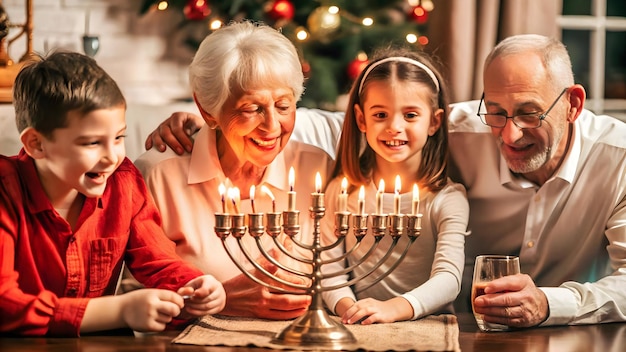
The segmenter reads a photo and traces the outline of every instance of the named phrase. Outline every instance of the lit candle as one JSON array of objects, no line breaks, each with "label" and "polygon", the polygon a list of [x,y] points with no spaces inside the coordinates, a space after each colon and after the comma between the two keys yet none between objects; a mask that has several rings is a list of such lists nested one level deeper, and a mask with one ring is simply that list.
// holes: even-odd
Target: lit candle
[{"label": "lit candle", "polygon": [[226,189],[223,183],[221,183],[218,187],[218,191],[221,197],[222,209],[222,213],[226,213],[225,197]]},{"label": "lit candle", "polygon": [[321,194],[322,192],[322,183],[321,176],[319,172],[316,173],[315,181],[316,193]]},{"label": "lit candle", "polygon": [[365,211],[364,209],[365,205],[365,199],[364,201],[365,196],[365,192],[364,187],[365,186],[361,185],[358,196],[358,207],[359,215],[363,215]]},{"label": "lit candle", "polygon": [[339,207],[338,208],[340,212],[346,212],[347,210],[347,206],[348,196],[347,192],[348,182],[346,177],[345,176],[342,180],[341,185],[341,192],[338,199],[339,203]]},{"label": "lit candle", "polygon": [[315,182],[315,192],[311,194],[311,200],[312,208],[315,209],[320,209],[324,208],[324,195],[322,192],[322,185],[321,176],[319,172],[316,173]]},{"label": "lit candle", "polygon": [[250,198],[252,213],[256,213],[255,208],[254,198],[255,196],[255,185],[251,185],[250,188],[249,194]]},{"label": "lit candle", "polygon": [[378,192],[377,190],[376,197],[376,214],[383,214],[383,197],[385,186],[384,180],[382,178],[379,183]]},{"label": "lit candle", "polygon": [[276,211],[275,197],[274,196],[270,189],[267,186],[263,185],[261,187],[261,191],[270,197],[270,198],[272,202],[272,212],[275,213]]},{"label": "lit candle", "polygon": [[231,200],[234,210],[234,214],[239,214],[238,199],[239,201],[239,190],[237,187],[233,187],[228,189],[228,195]]},{"label": "lit candle", "polygon": [[289,171],[288,178],[289,183],[288,202],[288,210],[291,211],[295,211],[296,209],[295,202],[296,204],[296,193],[294,190],[295,177],[295,173],[293,167],[291,167]]},{"label": "lit candle", "polygon": [[401,184],[401,180],[399,175],[397,175],[395,181],[394,203],[394,214],[400,214],[400,198]]},{"label": "lit candle", "polygon": [[413,186],[412,206],[412,215],[417,215],[419,212],[419,189],[416,183]]}]

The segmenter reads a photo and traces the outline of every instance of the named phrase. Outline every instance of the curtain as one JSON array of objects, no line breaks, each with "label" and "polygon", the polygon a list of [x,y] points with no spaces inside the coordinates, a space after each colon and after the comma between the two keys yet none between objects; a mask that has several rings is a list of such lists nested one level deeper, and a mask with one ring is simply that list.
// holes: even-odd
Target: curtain
[{"label": "curtain", "polygon": [[553,37],[561,37],[556,20],[561,11],[562,0],[436,0],[434,9],[430,14],[428,34],[430,42],[426,49],[441,60],[447,71],[444,71],[450,88],[452,102],[479,99],[482,92],[482,64],[490,50],[501,40],[512,35],[528,33],[540,34]]}]

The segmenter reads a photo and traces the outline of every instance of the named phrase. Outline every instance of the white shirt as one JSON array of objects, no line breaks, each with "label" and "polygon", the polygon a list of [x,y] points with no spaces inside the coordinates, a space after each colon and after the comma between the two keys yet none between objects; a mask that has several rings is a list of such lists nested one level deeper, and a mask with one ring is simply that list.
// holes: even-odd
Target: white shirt
[{"label": "white shirt", "polygon": [[[373,286],[355,295],[349,286],[322,294],[328,307],[333,310],[341,298],[349,297],[356,300],[369,297],[381,300],[387,300],[399,296],[405,297],[413,309],[413,320],[436,312],[451,311],[451,304],[457,296],[461,288],[461,281],[464,264],[464,245],[467,234],[469,208],[463,186],[451,182],[437,193],[420,192],[420,211],[423,215],[421,234],[411,246],[402,261],[389,275]],[[335,241],[333,217],[328,216],[337,210],[337,200],[340,193],[341,178],[336,178],[329,185],[326,191],[328,201],[326,205],[327,215],[322,221],[322,233],[325,239],[323,243],[327,245]],[[401,255],[409,241],[407,235],[403,235],[387,260],[370,275],[355,284],[355,289],[359,290],[388,271]],[[379,245],[363,264],[357,266],[352,273],[352,277],[362,277],[376,264],[383,259],[392,241],[390,236],[386,235]],[[359,260],[364,257],[374,242],[370,229],[357,249],[348,256],[347,266],[358,264]],[[371,214],[376,212],[376,186],[371,182],[365,189],[365,213]],[[345,240],[345,246],[340,246],[328,253],[328,257],[337,258],[355,246],[356,238],[350,233]],[[400,213],[410,214],[412,210],[412,192],[401,194]],[[394,194],[386,193],[383,197],[383,213],[394,213]],[[348,212],[357,213],[358,189],[348,196]],[[324,280],[324,285],[328,287],[348,281],[348,274]],[[341,261],[324,267],[324,273],[331,274],[345,267]]]},{"label": "white shirt", "polygon": [[[218,188],[225,178],[216,149],[215,132],[205,125],[196,135],[193,152],[178,156],[169,149],[163,153],[151,149],[138,158],[135,163],[144,176],[147,185],[162,215],[164,229],[168,237],[177,243],[176,249],[179,255],[205,272],[214,276],[221,281],[225,281],[241,273],[223,249],[222,241],[214,234],[215,213],[222,212],[222,204]],[[315,175],[318,171],[327,183],[334,159],[336,143],[341,130],[342,115],[308,110],[298,112],[293,133],[285,148],[266,169],[261,183],[256,188],[255,204],[256,212],[271,212],[272,206],[270,198],[260,192],[260,185],[266,185],[276,198],[276,212],[287,210],[288,170],[293,165],[295,173],[296,209],[300,211],[301,237],[307,238],[311,233],[309,212],[310,194],[315,191]],[[233,250],[236,260],[250,268],[232,235],[225,241]],[[260,254],[250,236],[243,236],[254,257]],[[251,200],[242,200],[240,206],[241,213],[251,213]],[[271,248],[270,236],[263,235],[263,243]]]},{"label": "white shirt", "polygon": [[530,275],[547,296],[549,305],[549,317],[542,325],[581,324],[618,321],[626,321],[626,124],[609,116],[596,116],[585,109],[574,123],[572,145],[558,171],[541,187],[511,173],[500,153],[488,126],[482,124],[476,114],[478,102],[455,104],[450,117],[450,148],[453,164],[451,177],[466,186],[471,211],[469,226],[472,233],[466,244],[466,265],[461,295],[456,306],[468,309],[474,258],[480,254],[508,254],[519,255],[522,272]]}]

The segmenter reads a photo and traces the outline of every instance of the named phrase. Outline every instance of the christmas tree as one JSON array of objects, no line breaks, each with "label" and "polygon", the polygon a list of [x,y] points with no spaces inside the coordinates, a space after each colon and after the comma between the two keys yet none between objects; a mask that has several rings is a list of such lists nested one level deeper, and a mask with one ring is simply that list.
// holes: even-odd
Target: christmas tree
[{"label": "christmas tree", "polygon": [[428,14],[434,7],[432,0],[247,0],[144,0],[140,12],[145,13],[151,11],[180,11],[184,14],[180,28],[193,25],[202,29],[184,40],[194,50],[206,35],[228,22],[247,19],[265,23],[281,30],[296,46],[301,53],[303,70],[306,78],[306,91],[299,105],[310,107],[318,107],[331,110],[336,108],[337,97],[347,92],[352,82],[367,63],[367,55],[380,46],[393,45],[410,45],[420,48],[428,44],[427,30]]}]

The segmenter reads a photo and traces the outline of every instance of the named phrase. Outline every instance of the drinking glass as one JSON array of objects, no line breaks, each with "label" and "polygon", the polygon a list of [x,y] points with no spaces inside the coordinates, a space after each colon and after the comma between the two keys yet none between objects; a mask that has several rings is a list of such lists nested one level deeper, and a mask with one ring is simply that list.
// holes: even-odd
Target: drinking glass
[{"label": "drinking glass", "polygon": [[481,331],[504,331],[510,328],[505,325],[487,322],[483,320],[483,315],[475,313],[474,305],[474,301],[477,297],[485,294],[484,289],[489,282],[495,279],[506,276],[520,273],[519,259],[517,256],[503,255],[480,255],[476,257],[475,263],[472,286],[471,302],[477,324]]}]

